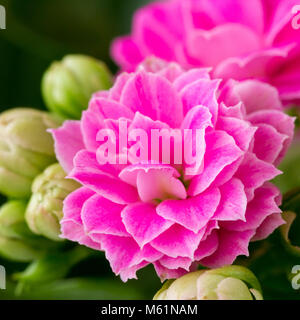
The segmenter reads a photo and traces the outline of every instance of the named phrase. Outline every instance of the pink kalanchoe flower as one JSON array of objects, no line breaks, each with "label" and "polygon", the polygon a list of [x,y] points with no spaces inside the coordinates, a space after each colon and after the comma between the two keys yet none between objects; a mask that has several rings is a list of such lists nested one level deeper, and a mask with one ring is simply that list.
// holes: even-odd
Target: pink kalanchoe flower
[{"label": "pink kalanchoe flower", "polygon": [[132,34],[115,40],[112,46],[112,56],[124,71],[133,71],[144,58],[152,54],[167,61],[175,61],[186,68],[207,66],[214,67],[213,76],[217,78],[233,78],[237,80],[250,79],[257,79],[264,80],[278,88],[282,101],[288,103],[292,102],[300,104],[300,29],[296,29],[300,23],[296,8],[300,13],[300,4],[299,0],[177,0],[167,0],[149,4],[136,12],[133,21]]},{"label": "pink kalanchoe flower", "polygon": [[[52,130],[58,159],[70,177],[81,183],[82,187],[69,195],[64,203],[64,216],[61,222],[62,237],[105,252],[113,271],[125,281],[136,276],[136,271],[152,263],[161,279],[177,277],[192,269],[198,264],[210,267],[217,267],[232,263],[238,255],[247,255],[249,241],[265,238],[277,227],[283,223],[278,206],[280,202],[280,191],[268,181],[281,173],[276,167],[290,143],[293,133],[293,119],[283,113],[277,90],[267,84],[252,80],[241,82],[232,80],[225,83],[210,78],[209,69],[192,69],[186,72],[176,63],[166,64],[160,60],[150,59],[140,66],[135,73],[121,73],[110,90],[97,93],[91,100],[88,110],[84,112],[80,121],[66,121],[61,128]],[[150,156],[142,158],[140,162],[129,156],[127,164],[123,156],[132,154],[133,140],[124,147],[118,149],[115,164],[103,162],[102,148],[108,141],[120,144],[120,122],[132,138],[135,128],[147,133],[159,130],[164,140],[173,128],[180,132],[197,130],[199,140],[191,139],[184,140],[184,145],[196,155],[195,162],[175,162],[170,155],[169,162],[161,159],[163,149],[156,161]],[[103,130],[107,130],[115,138],[103,140]],[[173,143],[169,153],[174,156],[180,147]],[[105,153],[109,160],[114,158],[112,153]],[[195,170],[191,175],[191,166]]]}]

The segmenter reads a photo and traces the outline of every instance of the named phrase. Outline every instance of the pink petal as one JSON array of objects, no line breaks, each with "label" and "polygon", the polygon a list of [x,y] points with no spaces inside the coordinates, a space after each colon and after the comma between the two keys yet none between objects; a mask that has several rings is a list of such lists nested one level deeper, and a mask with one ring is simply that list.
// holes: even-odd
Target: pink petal
[{"label": "pink petal", "polygon": [[253,149],[253,153],[260,159],[267,162],[276,164],[278,158],[282,151],[285,142],[289,137],[285,135],[278,133],[275,128],[267,124],[259,124],[255,136]]},{"label": "pink petal", "polygon": [[150,53],[159,57],[165,60],[170,61],[174,60],[174,56],[173,45],[177,38],[171,34],[165,26],[153,16],[151,11],[140,10],[135,13],[133,24],[134,34],[135,39],[142,46],[144,54],[148,55]]},{"label": "pink petal", "polygon": [[169,269],[165,267],[164,267],[159,261],[154,263],[154,267],[157,274],[160,277],[161,281],[165,281],[167,279],[176,279],[182,276],[188,272],[186,270],[182,268],[174,269]]},{"label": "pink petal", "polygon": [[258,110],[269,109],[273,110],[275,109],[282,110],[282,105],[280,100],[279,95],[276,89],[268,84],[253,80],[249,80],[241,82],[235,84],[232,89],[234,94],[236,94],[239,100],[243,102],[246,108],[247,115]]},{"label": "pink petal", "polygon": [[114,40],[113,44],[112,42],[111,53],[112,57],[116,60],[123,70],[130,71],[130,72],[135,70],[136,65],[141,62],[143,58],[139,49],[137,45],[131,37],[122,37]]},{"label": "pink petal", "polygon": [[117,102],[119,102],[121,96],[124,88],[129,79],[133,77],[133,75],[125,72],[122,72],[121,74],[116,77],[113,87],[109,90],[107,99],[108,98]]},{"label": "pink petal", "polygon": [[154,205],[139,202],[139,203],[132,204],[125,207],[121,214],[126,230],[129,232],[141,248],[148,243],[154,239],[170,227],[173,223],[162,218],[157,214]]},{"label": "pink petal", "polygon": [[258,227],[254,236],[251,240],[254,241],[262,240],[266,238],[271,234],[272,234],[274,230],[275,230],[280,226],[286,223],[283,219],[280,213],[274,213],[266,218],[259,227]]},{"label": "pink petal", "polygon": [[198,246],[201,239],[203,235],[203,232],[196,234],[179,225],[175,224],[151,242],[151,246],[152,246],[157,250],[161,252],[170,257],[176,258],[177,257],[187,257],[193,259],[194,253]]},{"label": "pink petal", "polygon": [[170,82],[162,77],[151,73],[140,71],[131,79],[127,83],[122,94],[120,102],[125,105],[131,108],[133,112],[139,112],[149,117],[153,120],[159,120],[168,124],[172,127],[175,128],[179,127],[183,118],[183,107],[179,96],[172,86]]},{"label": "pink petal", "polygon": [[255,155],[251,153],[247,153],[245,156],[243,161],[234,176],[241,180],[244,185],[246,189],[255,189],[263,185],[265,181],[271,180],[281,173],[278,169],[277,169],[271,164],[258,159]]},{"label": "pink petal", "polygon": [[105,252],[106,257],[110,263],[112,269],[115,274],[118,275],[124,270],[129,269],[132,265],[136,265],[135,262],[139,255],[140,249],[136,242],[135,242],[133,238],[128,237],[124,237],[109,235],[101,235],[101,244],[102,248]]},{"label": "pink petal", "polygon": [[91,239],[91,237],[85,234],[84,229],[82,225],[77,223],[72,220],[66,220],[68,219],[60,221],[62,233],[61,237],[69,240],[77,242],[80,244],[93,249],[96,250],[101,250],[101,244]]},{"label": "pink petal", "polygon": [[[204,65],[215,66],[219,63],[231,57],[244,55],[257,50],[261,47],[260,39],[257,34],[250,29],[242,25],[227,23],[208,30],[198,30],[190,33],[187,39],[188,45],[188,49],[192,56],[199,58]],[[236,39],[233,42],[232,39]]]},{"label": "pink petal", "polygon": [[199,232],[201,228],[205,227],[209,220],[213,216],[218,205],[220,200],[220,193],[218,189],[212,189],[202,193],[197,196],[189,198],[185,200],[166,200],[161,203],[157,206],[157,213],[165,219],[173,221],[190,230],[195,233]]},{"label": "pink petal", "polygon": [[143,70],[149,72],[155,73],[165,78],[171,82],[172,83],[181,75],[185,73],[181,66],[176,63],[172,62],[168,62],[164,60],[158,58],[154,56],[149,56],[138,66],[138,70]]},{"label": "pink petal", "polygon": [[[147,151],[148,158],[144,159],[143,157],[141,160],[146,162],[148,160],[157,160],[152,158],[152,146],[157,149],[160,157],[162,160],[162,152],[163,150],[159,143],[152,142],[152,134],[156,129],[156,132],[162,136],[166,136],[169,134],[171,138],[171,129],[167,124],[162,122],[158,120],[154,121],[150,117],[145,116],[138,112],[136,112],[134,118],[131,123],[128,129],[128,137],[132,137],[132,133],[134,133],[134,130],[143,130],[143,133],[146,133],[147,135],[148,153]],[[128,156],[129,160],[131,159],[130,154],[131,154],[130,143],[129,144],[129,149]],[[146,146],[140,142],[142,148],[146,148]],[[135,134],[133,134],[133,138],[136,139]],[[135,162],[131,160],[131,163],[136,163]],[[171,139],[169,139],[170,143],[171,146]],[[163,129],[169,129],[164,131]],[[133,154],[133,160],[135,157]]]},{"label": "pink petal", "polygon": [[84,204],[88,199],[94,195],[94,192],[86,188],[82,187],[69,194],[64,201],[64,205],[63,209],[64,215],[63,219],[60,221],[62,234],[62,237],[70,240],[75,241],[92,248],[96,250],[101,250],[101,245],[95,242],[85,233],[81,217],[81,211]]},{"label": "pink petal", "polygon": [[200,68],[198,69],[192,69],[188,71],[185,72],[174,81],[174,88],[178,91],[184,90],[184,88],[192,83],[197,81],[201,79],[210,79],[210,77],[209,73],[211,69],[209,68]]},{"label": "pink petal", "polygon": [[181,257],[173,258],[167,256],[163,256],[160,260],[159,258],[159,263],[165,268],[175,270],[179,268],[184,270],[189,271],[190,268],[193,261],[190,259],[185,257]]},{"label": "pink petal", "polygon": [[90,102],[95,104],[98,108],[98,112],[102,113],[103,118],[115,119],[116,120],[122,117],[124,118],[131,119],[133,118],[134,114],[128,107],[117,102],[116,101],[102,98],[95,98]]},{"label": "pink petal", "polygon": [[169,173],[167,174],[176,178],[180,177],[180,175],[178,171],[173,167],[169,165],[165,164],[159,164],[145,163],[143,164],[136,164],[128,166],[121,172],[119,176],[121,180],[131,185],[136,186],[137,186],[137,179],[139,172],[143,172],[147,173],[150,171],[166,172]]},{"label": "pink petal", "polygon": [[204,159],[204,168],[202,173],[192,179],[188,190],[188,194],[192,196],[196,195],[202,192],[210,186],[210,185],[222,171],[225,167],[231,164],[235,161],[242,155],[242,151],[236,146],[234,139],[225,132],[216,130],[216,131],[206,135],[206,142],[207,148]]},{"label": "pink petal", "polygon": [[242,57],[236,57],[230,58],[224,61],[218,65],[214,71],[214,76],[218,78],[228,79],[232,78],[238,80],[242,80],[252,78],[261,79],[265,79],[275,68],[279,66],[284,62],[292,48],[291,44],[286,46],[278,48],[272,48],[258,51],[241,58]]},{"label": "pink petal", "polygon": [[240,180],[234,178],[229,181],[223,185],[219,187],[221,196],[220,202],[218,207],[212,219],[219,220],[223,220],[227,221],[232,220],[232,221],[239,220],[245,220],[245,215],[247,204],[247,199],[246,195],[244,191],[244,186]]},{"label": "pink petal", "polygon": [[276,161],[275,162],[276,164],[280,163],[291,143],[292,139],[294,135],[294,123],[295,119],[289,116],[282,112],[275,110],[262,110],[254,113],[249,116],[248,119],[253,125],[262,124],[267,124],[274,127],[278,132],[288,137],[289,138],[284,141],[282,149]]},{"label": "pink petal", "polygon": [[280,98],[284,100],[289,102],[292,100],[300,99],[300,66],[299,68],[300,62],[300,53],[298,53],[295,58],[288,63],[276,74],[272,80],[272,84],[276,86],[280,94]]},{"label": "pink petal", "polygon": [[85,148],[84,145],[82,136],[80,128],[80,121],[69,121],[64,122],[63,126],[57,129],[53,129],[49,130],[52,134],[55,142],[55,150],[56,156],[58,160],[63,168],[67,173],[71,171],[73,167],[73,159],[77,152]]},{"label": "pink petal", "polygon": [[93,191],[107,199],[120,204],[125,204],[137,201],[138,199],[138,195],[136,189],[128,184],[121,181],[119,179],[104,171],[103,172],[98,164],[97,166],[96,156],[90,152],[90,158],[82,157],[81,153],[78,157],[75,157],[74,162],[75,167],[69,175],[69,177],[74,179],[85,186],[93,190]]},{"label": "pink petal", "polygon": [[212,122],[215,123],[217,117],[218,111],[218,104],[216,96],[217,92],[220,82],[220,80],[215,80],[201,79],[194,82],[187,86],[181,91],[184,111],[184,115],[191,109],[196,106],[200,105],[204,106],[208,108],[212,116]]},{"label": "pink petal", "polygon": [[[185,178],[187,179],[189,175],[193,176],[199,173],[203,168],[204,163],[203,162],[206,147],[205,136],[206,128],[212,126],[211,119],[211,114],[207,108],[202,106],[196,106],[189,110],[184,119],[182,123],[181,128],[183,130],[184,144],[184,156],[187,149],[192,155],[197,157],[195,163],[191,163],[192,158],[188,160],[184,158],[185,161],[184,166]],[[191,136],[186,135],[186,129],[191,130]]]},{"label": "pink petal", "polygon": [[[293,7],[299,4],[299,0],[289,0],[281,1],[275,0],[277,1],[263,1],[263,6],[264,4],[268,23],[268,27],[269,25],[267,36],[267,44],[269,45],[279,43],[283,40],[284,34],[287,28],[289,31],[293,30],[291,23],[292,19],[294,15],[292,11]],[[296,38],[292,32],[289,40],[292,41]]]},{"label": "pink petal", "polygon": [[253,235],[254,235],[255,231],[249,230],[241,232],[235,231],[229,231],[225,229],[221,229],[218,234],[219,240],[219,245],[217,250],[210,256],[205,258],[200,261],[201,264],[210,268],[216,268],[221,267],[227,265],[231,265],[238,255],[243,255],[249,256],[248,248],[249,242]]},{"label": "pink petal", "polygon": [[255,0],[247,1],[226,0],[226,2],[219,0],[215,0],[213,3],[209,0],[203,0],[199,6],[205,10],[209,15],[213,17],[215,21],[219,24],[223,24],[227,22],[238,24],[242,24],[247,26],[253,30],[258,33],[262,33],[264,26],[264,14],[262,2],[266,1]]},{"label": "pink petal", "polygon": [[201,241],[195,253],[195,260],[197,261],[201,260],[206,257],[211,256],[217,249],[219,245],[219,243],[218,236],[216,231],[215,231],[209,235],[205,240]]},{"label": "pink petal", "polygon": [[103,235],[101,239],[101,243],[102,247],[105,252],[106,257],[109,261],[112,269],[115,274],[120,274],[123,281],[127,281],[127,279],[131,277],[135,277],[135,272],[140,268],[144,267],[149,262],[154,262],[162,256],[157,251],[146,245],[142,251],[138,245],[133,238],[113,236],[109,235]]},{"label": "pink petal", "polygon": [[137,176],[137,189],[140,199],[144,202],[148,202],[157,199],[162,200],[171,198],[180,199],[186,199],[187,195],[185,187],[182,182],[178,179],[174,178],[172,173],[170,171],[154,170],[149,170],[148,172],[140,171]]},{"label": "pink petal", "polygon": [[120,205],[112,202],[96,194],[86,201],[82,209],[81,217],[85,228],[86,233],[93,239],[93,234],[106,234],[120,236],[129,236],[122,222],[121,215],[124,205]]},{"label": "pink petal", "polygon": [[99,104],[95,103],[96,99],[92,98],[90,102],[88,110],[84,111],[83,110],[82,116],[81,123],[80,121],[81,127],[81,131],[82,129],[84,143],[87,149],[95,151],[100,144],[97,140],[96,137],[99,130],[105,128],[105,125],[103,117],[99,110],[98,105]]},{"label": "pink petal", "polygon": [[218,130],[222,130],[226,132],[233,137],[235,141],[237,146],[243,151],[247,151],[256,131],[256,128],[247,122],[243,120],[227,116],[225,117],[220,116],[218,119],[218,122],[216,127]]},{"label": "pink petal", "polygon": [[265,184],[265,185],[255,190],[255,197],[248,204],[245,217],[245,221],[239,221],[225,222],[221,225],[228,229],[237,231],[254,230],[259,227],[266,218],[266,217],[275,213],[280,213],[281,211],[278,207],[277,202],[277,198],[280,192],[274,185],[270,184]]}]

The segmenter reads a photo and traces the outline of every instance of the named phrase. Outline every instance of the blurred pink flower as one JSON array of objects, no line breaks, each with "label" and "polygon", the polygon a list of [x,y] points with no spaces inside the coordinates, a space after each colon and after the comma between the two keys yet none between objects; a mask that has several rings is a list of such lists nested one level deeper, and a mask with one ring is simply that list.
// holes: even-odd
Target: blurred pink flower
[{"label": "blurred pink flower", "polygon": [[[82,187],[68,196],[64,203],[64,216],[61,222],[62,237],[75,241],[95,249],[104,251],[113,271],[125,281],[136,276],[136,271],[145,266],[152,263],[161,279],[177,277],[192,269],[199,263],[205,266],[216,267],[231,264],[238,255],[247,255],[249,241],[265,238],[277,227],[283,223],[278,206],[281,200],[279,189],[268,182],[281,172],[275,168],[291,142],[294,126],[292,118],[282,112],[282,107],[276,89],[267,84],[253,80],[239,82],[232,80],[225,83],[210,78],[209,69],[193,69],[185,71],[175,63],[167,64],[157,59],[149,59],[134,73],[121,73],[110,90],[97,93],[91,100],[88,110],[84,112],[80,121],[66,121],[61,128],[52,130],[58,159],[71,178],[81,183]],[[151,158],[145,159],[140,163],[117,164],[103,164],[100,151],[103,144],[98,133],[107,127],[118,135],[118,123],[127,120],[128,136],[136,127],[148,132],[153,129],[195,129],[200,131],[200,151],[197,155],[197,172],[193,175],[187,174],[188,164],[154,163]],[[195,141],[190,139],[188,147],[196,150]],[[122,159],[126,150],[122,149],[117,158]]]},{"label": "blurred pink flower", "polygon": [[167,61],[176,61],[186,68],[207,66],[214,67],[214,77],[226,79],[233,78],[237,80],[252,79],[258,79],[263,80],[277,87],[281,98],[286,103],[300,103],[300,30],[294,28],[296,16],[292,10],[296,4],[300,4],[299,0],[169,0],[152,3],[137,11],[133,18],[132,35],[116,39],[112,46],[112,56],[124,71],[133,71],[137,65],[149,55],[154,55]]}]

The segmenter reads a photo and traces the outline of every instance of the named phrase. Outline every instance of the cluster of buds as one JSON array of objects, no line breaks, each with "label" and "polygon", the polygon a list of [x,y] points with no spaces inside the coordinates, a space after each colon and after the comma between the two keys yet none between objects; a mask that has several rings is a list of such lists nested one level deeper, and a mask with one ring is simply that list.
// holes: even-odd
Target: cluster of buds
[{"label": "cluster of buds", "polygon": [[5,112],[0,115],[0,192],[9,197],[16,198],[29,198],[31,191],[31,184],[34,178],[48,166],[56,161],[54,150],[52,136],[46,131],[50,128],[55,128],[60,125],[60,121],[54,116],[49,113],[27,108],[17,108]]},{"label": "cluster of buds", "polygon": [[63,215],[63,202],[66,196],[79,187],[79,183],[66,178],[66,174],[57,162],[54,150],[54,141],[48,130],[60,126],[63,118],[79,118],[82,111],[87,108],[90,97],[95,92],[109,88],[112,83],[112,77],[108,69],[101,61],[82,55],[68,55],[60,62],[54,62],[45,73],[42,83],[42,91],[46,105],[52,113],[26,108],[15,108],[0,114],[0,192],[10,199],[20,199],[18,200],[10,200],[0,208],[0,255],[10,260],[26,262],[38,259],[50,247],[55,246],[55,242],[49,240],[60,241],[60,228],[59,222]]},{"label": "cluster of buds", "polygon": [[59,222],[63,216],[63,202],[67,195],[79,187],[80,185],[73,180],[65,178],[66,174],[62,168],[57,162],[47,168],[43,173],[36,177],[32,185],[32,195],[26,210],[26,215],[25,213],[26,220],[31,231],[37,234],[42,235],[52,240],[62,240],[59,238],[60,230],[60,226]]},{"label": "cluster of buds", "polygon": [[175,280],[168,280],[154,297],[154,300],[261,300],[263,299],[259,282],[253,273],[249,270],[243,267],[234,265],[210,270],[201,270],[189,273]]},{"label": "cluster of buds", "polygon": [[43,251],[45,243],[41,238],[31,233],[26,223],[24,216],[26,208],[26,202],[19,200],[13,200],[8,202],[0,208],[0,255],[10,260],[22,262],[29,262],[39,257]]}]

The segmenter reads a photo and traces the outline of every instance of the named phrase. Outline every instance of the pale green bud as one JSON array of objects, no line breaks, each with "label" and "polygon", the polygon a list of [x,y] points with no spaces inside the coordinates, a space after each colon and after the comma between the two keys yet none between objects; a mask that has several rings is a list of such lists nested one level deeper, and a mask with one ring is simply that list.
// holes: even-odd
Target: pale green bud
[{"label": "pale green bud", "polygon": [[62,61],[53,63],[45,73],[42,82],[42,93],[48,109],[66,118],[70,118],[79,119],[83,110],[87,109],[89,101],[93,93],[102,90],[106,90],[110,88],[112,84],[112,77],[108,69],[105,64],[91,57],[82,55],[67,55]]},{"label": "pale green bud", "polygon": [[41,253],[39,246],[39,241],[36,236],[31,233],[25,221],[24,216],[26,207],[26,203],[22,201],[10,201],[3,205],[0,209],[0,255],[8,259],[16,261],[25,262],[31,261],[39,257]]},{"label": "pale green bud", "polygon": [[167,281],[154,297],[154,300],[262,300],[261,288],[257,279],[251,271],[241,266],[227,266],[222,268],[209,270],[201,270],[189,273],[175,280],[171,280]]},{"label": "pale green bud", "polygon": [[54,150],[54,143],[51,134],[46,131],[50,128],[55,128],[60,125],[60,121],[55,117],[49,113],[27,108],[16,108],[0,114],[0,192],[9,197],[18,198],[26,198],[30,196],[32,180],[45,168],[56,161]]},{"label": "pale green bud", "polygon": [[43,173],[36,177],[32,185],[32,194],[25,215],[27,223],[32,232],[46,237],[53,240],[63,240],[59,237],[60,231],[60,223],[59,223],[63,216],[63,202],[66,197],[80,186],[76,181],[70,179],[66,179],[66,174],[62,168],[57,162],[47,168]]}]

